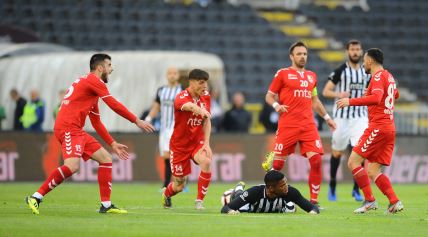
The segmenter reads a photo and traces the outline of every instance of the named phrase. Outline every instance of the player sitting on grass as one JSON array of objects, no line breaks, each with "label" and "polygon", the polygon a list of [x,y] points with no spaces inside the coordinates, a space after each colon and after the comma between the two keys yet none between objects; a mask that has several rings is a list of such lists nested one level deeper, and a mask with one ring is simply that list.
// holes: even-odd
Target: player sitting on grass
[{"label": "player sitting on grass", "polygon": [[294,203],[307,212],[311,214],[319,214],[319,208],[303,197],[297,189],[287,184],[287,181],[284,175],[280,171],[272,170],[267,172],[264,178],[264,184],[254,186],[244,191],[245,184],[240,181],[233,191],[228,190],[227,192],[231,193],[230,203],[226,199],[222,210],[221,208],[221,213],[230,214],[237,214],[241,212],[266,213],[294,213],[296,210],[294,206]]}]

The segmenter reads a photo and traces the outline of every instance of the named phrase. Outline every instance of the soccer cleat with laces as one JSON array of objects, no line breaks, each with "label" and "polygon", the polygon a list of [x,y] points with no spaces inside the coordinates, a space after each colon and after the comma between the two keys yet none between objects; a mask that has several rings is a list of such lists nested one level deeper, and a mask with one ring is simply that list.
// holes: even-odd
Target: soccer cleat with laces
[{"label": "soccer cleat with laces", "polygon": [[263,163],[262,164],[262,168],[267,172],[272,169],[273,165],[273,162],[275,154],[274,152],[270,152],[265,155],[265,159]]},{"label": "soccer cleat with laces", "polygon": [[204,210],[205,208],[203,205],[203,201],[201,200],[196,200],[195,203],[195,209],[198,210]]},{"label": "soccer cleat with laces", "polygon": [[356,214],[359,214],[364,213],[370,210],[374,210],[378,209],[378,205],[376,201],[367,201],[367,200],[363,202],[362,206],[354,210],[355,215]]},{"label": "soccer cleat with laces", "polygon": [[102,205],[101,206],[99,210],[99,213],[103,213],[120,214],[127,214],[128,212],[126,210],[122,209],[119,208],[114,206],[114,204],[112,204],[108,207],[107,208]]},{"label": "soccer cleat with laces", "polygon": [[27,196],[26,198],[25,196],[25,201],[30,209],[31,209],[33,214],[37,214],[38,216],[39,212],[39,205],[41,201],[41,200],[31,196]]},{"label": "soccer cleat with laces", "polygon": [[165,209],[168,209],[172,207],[171,197],[166,197],[165,194],[162,194],[162,198],[161,202],[162,204]]},{"label": "soccer cleat with laces", "polygon": [[399,201],[394,204],[390,204],[388,207],[387,211],[385,212],[388,214],[394,214],[403,210],[404,208],[403,203],[402,205],[401,201]]}]

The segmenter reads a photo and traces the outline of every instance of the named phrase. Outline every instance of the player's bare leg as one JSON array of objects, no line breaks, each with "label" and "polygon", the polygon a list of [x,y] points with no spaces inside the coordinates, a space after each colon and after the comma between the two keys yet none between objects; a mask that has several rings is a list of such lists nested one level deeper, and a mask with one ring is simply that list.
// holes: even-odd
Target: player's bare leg
[{"label": "player's bare leg", "polygon": [[313,152],[307,152],[306,155],[308,157],[310,165],[310,170],[308,179],[308,183],[310,191],[310,199],[311,203],[318,205],[318,195],[320,190],[322,178],[322,163],[321,156],[319,153]]},{"label": "player's bare leg", "polygon": [[126,214],[127,211],[116,207],[112,204],[110,199],[112,187],[112,159],[111,155],[108,151],[101,147],[101,148],[94,152],[91,158],[99,163],[98,174],[98,181],[100,193],[101,204],[100,208],[99,213],[107,213],[122,214]]},{"label": "player's bare leg", "polygon": [[198,210],[202,210],[204,209],[203,204],[203,200],[208,191],[208,187],[210,183],[211,179],[211,154],[208,154],[205,150],[201,149],[195,154],[194,160],[200,165],[201,171],[198,180],[198,190],[197,197],[195,203],[195,208]]},{"label": "player's bare leg", "polygon": [[172,204],[171,197],[175,195],[180,192],[182,192],[186,184],[187,177],[179,177],[172,175],[172,182],[169,183],[169,184],[164,191],[162,195],[162,200],[161,200],[163,207],[167,209],[172,207]]},{"label": "player's bare leg", "polygon": [[363,192],[365,199],[361,207],[354,210],[354,213],[364,213],[370,210],[375,210],[379,207],[372,192],[370,185],[370,180],[367,172],[365,168],[361,166],[361,165],[364,160],[364,158],[358,154],[354,152],[352,152],[348,160],[348,169],[352,172],[353,176],[359,187]]},{"label": "player's bare leg", "polygon": [[36,192],[31,196],[26,196],[25,201],[34,214],[39,214],[39,206],[44,196],[54,189],[56,186],[60,185],[63,181],[69,177],[74,173],[78,171],[80,162],[80,158],[74,157],[76,158],[68,158],[64,160],[64,165],[57,168],[51,174],[39,188],[37,192]]},{"label": "player's bare leg", "polygon": [[386,213],[395,213],[401,211],[404,207],[397,197],[394,191],[390,182],[389,178],[381,172],[382,165],[377,163],[369,163],[368,166],[368,174],[370,178],[374,181],[381,192],[388,198],[389,202],[389,206],[386,211]]}]

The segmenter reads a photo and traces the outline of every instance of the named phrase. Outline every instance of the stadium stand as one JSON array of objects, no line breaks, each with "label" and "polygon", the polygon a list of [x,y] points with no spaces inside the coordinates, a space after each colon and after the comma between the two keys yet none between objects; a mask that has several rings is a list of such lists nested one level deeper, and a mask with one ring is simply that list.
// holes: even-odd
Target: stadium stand
[{"label": "stadium stand", "polygon": [[[263,101],[268,85],[276,70],[289,64],[288,49],[294,39],[287,37],[263,18],[253,9],[247,5],[234,6],[226,3],[212,4],[205,8],[195,4],[186,5],[180,4],[170,4],[159,1],[118,0],[112,1],[88,0],[66,1],[44,0],[5,0],[0,3],[1,24],[12,25],[32,30],[40,37],[41,41],[54,43],[67,46],[77,50],[194,50],[214,53],[220,56],[225,64],[228,92],[229,96],[239,89],[244,92],[249,102],[259,102]],[[321,78],[325,78],[330,70],[329,66],[315,54],[310,56],[310,69],[319,73]]]},{"label": "stadium stand", "polygon": [[386,56],[385,61],[385,65],[395,76],[402,87],[406,87],[419,96],[419,98],[426,102],[428,101],[428,95],[426,92],[428,88],[428,84],[423,82],[424,76],[428,74],[428,68],[424,65],[428,58],[428,29],[426,25],[428,18],[426,14],[428,10],[428,2],[421,0],[408,1],[392,0],[369,0],[370,11],[364,11],[356,6],[349,11],[340,5],[334,9],[330,9],[326,6],[306,5],[302,5],[299,10],[325,29],[338,40],[345,42],[352,38],[360,39],[363,43],[365,48],[376,47],[383,49]]}]

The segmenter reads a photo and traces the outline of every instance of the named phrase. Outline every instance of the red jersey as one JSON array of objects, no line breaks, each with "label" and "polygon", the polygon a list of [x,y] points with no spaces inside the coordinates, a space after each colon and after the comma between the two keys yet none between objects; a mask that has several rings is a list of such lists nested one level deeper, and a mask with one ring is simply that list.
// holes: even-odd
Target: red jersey
[{"label": "red jersey", "polygon": [[361,105],[367,105],[369,114],[369,128],[374,126],[378,127],[389,128],[395,130],[393,111],[394,111],[394,105],[395,99],[397,99],[399,95],[396,86],[395,80],[391,74],[386,70],[383,69],[375,73],[370,81],[369,86],[364,97],[360,98],[354,98],[349,100],[350,106]]},{"label": "red jersey", "polygon": [[203,123],[203,117],[194,115],[192,112],[182,110],[183,105],[189,102],[193,103],[200,107],[205,109],[210,113],[210,106],[211,102],[209,93],[206,92],[201,96],[197,99],[193,98],[192,97],[187,89],[182,91],[175,97],[174,106],[174,115],[175,121],[173,133],[171,137],[170,144],[171,150],[184,152],[193,150],[195,146],[200,145],[204,140]]},{"label": "red jersey", "polygon": [[312,106],[312,96],[316,95],[317,76],[313,71],[306,70],[301,74],[290,67],[278,70],[269,88],[269,92],[279,96],[279,104],[288,106],[288,112],[282,113],[279,118],[278,127],[298,127],[305,126],[309,124],[315,124]]},{"label": "red jersey", "polygon": [[73,82],[73,83],[68,89],[63,99],[55,122],[54,129],[57,130],[64,130],[71,131],[82,130],[84,126],[86,118],[89,115],[93,126],[97,132],[103,139],[106,143],[111,144],[113,140],[101,122],[99,117],[98,100],[100,98],[112,109],[117,113],[131,122],[136,122],[137,117],[128,110],[110,94],[104,82],[94,74],[92,73]]}]

